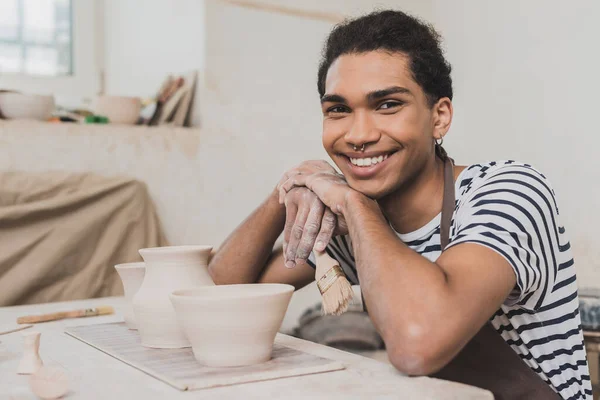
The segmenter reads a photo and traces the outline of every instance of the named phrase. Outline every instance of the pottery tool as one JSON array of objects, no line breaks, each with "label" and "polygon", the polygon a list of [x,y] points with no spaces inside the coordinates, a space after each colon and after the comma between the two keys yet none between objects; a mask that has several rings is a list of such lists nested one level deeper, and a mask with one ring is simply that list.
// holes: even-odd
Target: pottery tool
[{"label": "pottery tool", "polygon": [[327,315],[339,315],[345,312],[348,308],[349,304],[353,297],[353,290],[338,262],[331,257],[325,252],[320,252],[315,250],[316,262],[316,279],[318,288],[322,296],[323,313]]},{"label": "pottery tool", "polygon": [[36,323],[53,321],[58,320],[69,318],[75,318],[95,316],[111,314],[115,311],[112,306],[101,306],[95,308],[78,310],[62,312],[53,313],[34,316],[26,316],[17,318],[17,323],[22,324],[29,324]]},{"label": "pottery tool", "polygon": [[4,324],[0,325],[0,335],[3,335],[19,331],[30,328],[34,325],[18,325],[11,323],[9,324]]}]

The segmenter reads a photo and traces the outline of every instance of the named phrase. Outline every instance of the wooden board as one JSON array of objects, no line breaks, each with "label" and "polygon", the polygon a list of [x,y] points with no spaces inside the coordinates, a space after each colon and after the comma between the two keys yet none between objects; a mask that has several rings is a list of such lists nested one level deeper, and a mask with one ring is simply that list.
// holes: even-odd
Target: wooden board
[{"label": "wooden board", "polygon": [[272,359],[265,363],[242,367],[219,368],[209,367],[199,364],[194,357],[191,348],[175,349],[150,349],[142,346],[138,332],[127,328],[124,323],[110,323],[72,327],[66,329],[65,333],[180,390],[193,390],[305,375],[341,370],[345,368],[341,363],[320,357],[281,345],[276,341],[274,346]]}]

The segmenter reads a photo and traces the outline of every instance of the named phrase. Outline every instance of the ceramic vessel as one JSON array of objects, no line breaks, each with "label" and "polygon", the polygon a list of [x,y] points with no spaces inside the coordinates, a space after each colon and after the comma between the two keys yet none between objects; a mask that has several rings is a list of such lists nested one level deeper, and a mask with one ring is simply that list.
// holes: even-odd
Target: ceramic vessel
[{"label": "ceramic vessel", "polygon": [[208,246],[174,246],[143,249],[139,251],[145,262],[146,269],[144,281],[132,301],[134,313],[143,346],[155,348],[173,348],[190,347],[189,342],[178,325],[174,309],[169,299],[169,294],[175,290],[214,285],[208,271],[208,261],[212,247]]},{"label": "ceramic vessel", "polygon": [[43,399],[55,399],[63,397],[69,390],[69,379],[65,371],[59,368],[53,367],[43,367],[30,377],[30,386],[34,394]]},{"label": "ceramic vessel", "polygon": [[55,109],[55,101],[53,96],[36,95],[32,95],[10,92],[2,92],[0,95],[0,114],[7,119],[27,119],[40,120],[44,121],[50,118]]},{"label": "ceramic vessel", "polygon": [[137,329],[134,312],[133,314],[132,301],[133,297],[139,289],[143,281],[145,273],[145,264],[142,262],[137,262],[133,263],[117,264],[115,267],[122,281],[124,289],[124,294],[126,302],[126,307],[124,313],[124,320],[129,329]]},{"label": "ceramic vessel", "polygon": [[139,98],[135,97],[107,96],[99,96],[96,101],[95,110],[96,114],[108,117],[110,123],[117,124],[126,124],[131,125],[136,124],[140,116],[141,108],[141,102]]},{"label": "ceramic vessel", "polygon": [[275,336],[281,325],[294,289],[292,285],[280,284],[243,284],[241,285],[223,285],[187,290],[178,290],[172,293],[170,297],[175,308],[178,320],[191,344],[195,358],[201,364],[214,367],[228,367],[250,365],[268,361],[271,357]]},{"label": "ceramic vessel", "polygon": [[30,331],[23,333],[24,342],[23,347],[23,354],[17,370],[17,374],[32,374],[39,370],[44,365],[39,355],[40,337],[42,332],[34,331]]}]

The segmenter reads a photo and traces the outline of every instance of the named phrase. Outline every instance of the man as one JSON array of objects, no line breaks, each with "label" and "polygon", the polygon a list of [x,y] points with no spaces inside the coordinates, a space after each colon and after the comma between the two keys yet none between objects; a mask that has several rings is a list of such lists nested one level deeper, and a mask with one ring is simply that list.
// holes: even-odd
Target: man
[{"label": "man", "polygon": [[[507,160],[454,168],[456,200],[447,247],[440,248],[440,215],[444,190],[444,155],[439,145],[451,126],[453,112],[450,67],[443,55],[438,35],[431,27],[401,12],[383,10],[337,26],[327,40],[318,76],[318,86],[323,112],[323,145],[341,174],[325,161],[309,161],[287,172],[268,198],[230,235],[211,261],[210,270],[216,283],[285,282],[299,288],[314,280],[312,249],[326,250],[338,260],[351,282],[360,284],[372,321],[384,339],[391,363],[404,374],[429,375],[445,367],[489,320],[509,346],[563,399],[591,398],[591,387],[580,324],[574,266],[565,229],[561,223],[553,190],[544,175],[528,165]],[[284,229],[285,249],[273,249],[274,243]]]}]

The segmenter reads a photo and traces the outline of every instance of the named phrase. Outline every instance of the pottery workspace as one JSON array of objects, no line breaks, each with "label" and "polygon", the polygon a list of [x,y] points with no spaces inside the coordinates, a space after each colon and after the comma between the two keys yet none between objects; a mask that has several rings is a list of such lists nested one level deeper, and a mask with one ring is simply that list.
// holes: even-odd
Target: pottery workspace
[{"label": "pottery workspace", "polygon": [[[19,373],[31,374],[27,386],[4,378],[0,382],[14,394],[30,391],[42,398],[58,398],[64,395],[85,398],[94,385],[90,386],[89,376],[76,371],[71,364],[82,356],[93,361],[87,369],[93,371],[97,366],[112,365],[112,369],[128,376],[137,370],[145,372],[143,385],[122,386],[120,390],[126,390],[134,397],[143,392],[165,395],[175,399],[187,392],[209,393],[216,398],[236,398],[249,383],[257,393],[278,393],[279,387],[303,386],[312,380],[334,383],[349,379],[357,372],[371,370],[390,382],[396,379],[389,366],[374,360],[368,361],[366,370],[362,356],[343,356],[320,345],[306,346],[307,342],[278,333],[293,291],[293,286],[278,284],[214,285],[208,270],[208,261],[212,246],[188,246],[141,248],[144,263],[123,263],[115,265],[124,286],[126,297],[99,299],[90,308],[56,312],[51,303],[41,308],[46,311],[35,315],[20,315],[20,322],[34,322],[38,331],[25,331]],[[435,396],[444,390],[438,388],[397,382],[406,389]],[[469,398],[488,398],[484,391],[455,387]],[[154,380],[160,389],[149,392],[139,388],[148,386],[148,380]],[[92,305],[89,300],[55,304],[77,308],[76,304]],[[367,392],[383,394],[388,389],[371,388]],[[41,351],[49,366],[41,366],[40,343]],[[137,328],[131,328],[132,314]],[[4,373],[6,363],[0,363],[0,368]],[[40,332],[44,332],[44,340],[40,341]],[[347,377],[338,374],[347,370]],[[286,380],[294,385],[288,386]]]},{"label": "pottery workspace", "polygon": [[598,78],[600,1],[532,0],[521,2],[415,0],[305,1],[255,0],[166,1],[98,0],[0,0],[0,399],[425,399],[598,400],[600,396],[600,282],[598,228],[599,136],[595,131]]},{"label": "pottery workspace", "polygon": [[[144,263],[123,263],[114,265],[122,279],[126,295],[122,298],[100,300],[104,305],[82,309],[20,316],[18,321],[35,323],[37,331],[23,330],[24,344],[18,370],[19,374],[30,374],[27,389],[14,383],[9,393],[17,394],[29,390],[39,397],[51,399],[67,395],[82,398],[89,388],[81,382],[85,377],[68,367],[70,358],[88,357],[97,358],[101,365],[111,365],[122,372],[139,370],[145,372],[145,380],[152,379],[163,386],[159,391],[170,398],[191,391],[214,391],[215,398],[221,398],[218,393],[235,397],[244,384],[256,385],[256,392],[276,391],[274,382],[281,386],[286,379],[324,379],[326,375],[347,371],[351,373],[361,356],[343,357],[317,344],[307,347],[302,341],[278,333],[294,289],[291,285],[275,284],[215,285],[208,272],[208,261],[212,246],[172,246],[140,249]],[[385,365],[370,361],[385,379],[393,379]],[[468,389],[463,392],[473,398],[488,398]],[[44,357],[49,360],[48,367],[41,365],[40,342]],[[130,386],[129,393],[137,396],[135,389]],[[348,379],[338,375],[333,381]],[[132,314],[137,325],[132,329]],[[40,341],[40,332],[44,332],[44,340]],[[63,303],[82,304],[90,301]]]}]

